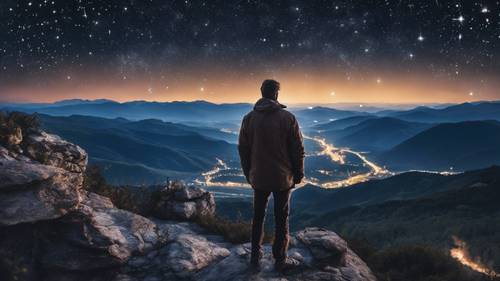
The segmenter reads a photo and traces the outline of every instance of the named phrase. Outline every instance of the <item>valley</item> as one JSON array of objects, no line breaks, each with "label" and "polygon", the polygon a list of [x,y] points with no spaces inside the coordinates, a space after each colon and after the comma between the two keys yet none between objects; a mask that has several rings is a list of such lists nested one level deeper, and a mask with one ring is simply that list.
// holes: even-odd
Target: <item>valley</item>
[{"label": "valley", "polygon": [[[312,137],[304,135],[304,138],[307,143],[306,148],[306,177],[303,183],[297,187],[301,187],[307,184],[311,184],[325,188],[339,188],[366,181],[372,179],[383,178],[392,175],[391,172],[368,159],[362,152],[358,152],[348,148],[338,148],[324,139],[316,136]],[[211,170],[203,172],[193,180],[194,184],[210,188],[217,187],[222,191],[224,187],[232,190],[225,192],[219,191],[215,193],[216,198],[222,195],[224,198],[233,196],[240,197],[243,188],[250,188],[250,186],[246,181],[237,161],[227,161],[217,158],[217,162]]]}]

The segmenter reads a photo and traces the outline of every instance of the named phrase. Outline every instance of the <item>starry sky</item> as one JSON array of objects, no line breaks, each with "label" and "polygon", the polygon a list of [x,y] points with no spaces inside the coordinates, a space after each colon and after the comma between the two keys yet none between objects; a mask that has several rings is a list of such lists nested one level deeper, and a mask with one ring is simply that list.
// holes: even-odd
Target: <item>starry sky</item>
[{"label": "starry sky", "polygon": [[435,0],[413,1],[394,0],[362,1],[265,1],[245,0],[231,1],[87,0],[1,0],[0,8],[0,101],[20,102],[35,101],[51,101],[70,98],[107,98],[123,101],[140,99],[161,101],[202,99],[217,102],[246,102],[258,99],[260,82],[263,78],[275,78],[282,82],[281,99],[291,103],[380,102],[417,103],[452,102],[500,99],[500,5],[500,1],[451,1]]}]

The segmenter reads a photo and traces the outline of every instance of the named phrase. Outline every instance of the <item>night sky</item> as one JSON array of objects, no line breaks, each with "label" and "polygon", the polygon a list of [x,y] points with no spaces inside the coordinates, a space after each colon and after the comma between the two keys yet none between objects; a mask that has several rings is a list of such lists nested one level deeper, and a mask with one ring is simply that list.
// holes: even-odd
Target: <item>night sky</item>
[{"label": "night sky", "polygon": [[[225,101],[248,100],[247,95],[261,78],[272,77],[294,86],[286,88],[292,97],[289,101],[306,102],[342,102],[362,100],[388,102],[398,96],[398,102],[411,101],[439,102],[475,99],[500,99],[497,77],[500,73],[500,1],[254,1],[105,1],[65,0],[25,1],[1,0],[0,8],[0,100],[21,101],[84,97],[99,98],[169,100],[186,98]],[[433,96],[427,92],[437,89]]]}]

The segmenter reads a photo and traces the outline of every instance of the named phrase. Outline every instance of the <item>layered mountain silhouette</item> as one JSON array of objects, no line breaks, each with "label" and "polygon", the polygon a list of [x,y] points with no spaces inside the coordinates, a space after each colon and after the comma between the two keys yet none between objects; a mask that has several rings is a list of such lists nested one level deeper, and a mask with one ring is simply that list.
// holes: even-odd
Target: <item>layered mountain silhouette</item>
[{"label": "layered mountain silhouette", "polygon": [[360,116],[356,116],[339,119],[330,122],[317,125],[311,128],[313,129],[311,130],[324,131],[341,130],[358,124],[369,119],[372,119],[377,117],[375,116],[367,115],[364,115]]},{"label": "layered mountain silhouette", "polygon": [[[86,147],[91,153],[92,161],[108,164],[107,176],[133,171],[143,175],[137,178],[157,178],[158,173],[164,178],[167,172],[173,172],[173,176],[185,177],[187,173],[204,170],[209,164],[213,165],[215,157],[236,156],[233,143],[237,143],[237,132],[242,116],[251,109],[252,104],[215,104],[203,101],[185,102],[152,102],[140,101],[121,103],[108,100],[80,100],[76,99],[44,104],[2,104],[0,108],[45,114],[43,118],[48,123],[47,128]],[[389,110],[371,113],[322,107],[313,107],[305,109],[291,109],[297,116],[305,133],[325,138],[334,145],[372,153],[369,157],[393,170],[421,169],[432,170],[462,170],[479,168],[498,163],[498,150],[494,145],[497,141],[497,123],[482,120],[500,120],[500,102],[478,102],[438,107],[418,107],[411,110]],[[463,122],[463,120],[479,120],[475,123],[439,124],[443,122]],[[66,119],[49,118],[48,115],[70,118]],[[134,153],[144,146],[146,153]],[[74,114],[93,116],[88,118]],[[169,156],[167,161],[162,155]]]},{"label": "layered mountain silhouette", "polygon": [[216,104],[204,101],[184,102],[158,102],[136,101],[120,103],[108,100],[98,100],[94,101],[80,100],[68,100],[52,104],[43,104],[19,105],[11,104],[2,106],[4,110],[13,111],[20,111],[30,113],[39,113],[57,116],[83,115],[110,118],[116,118],[121,117],[133,120],[152,119],[150,118],[159,119],[165,121],[180,122],[197,121],[204,120],[214,122],[219,121],[240,120],[244,113],[249,111],[252,106],[244,103],[230,104]]},{"label": "layered mountain silhouette", "polygon": [[84,116],[57,117],[45,115],[40,115],[43,126],[47,131],[52,132],[78,144],[89,152],[91,163],[98,164],[104,168],[104,172],[110,182],[121,184],[144,184],[164,181],[167,177],[188,178],[193,175],[209,169],[215,164],[217,158],[229,159],[235,156],[236,146],[220,139],[231,139],[235,136],[214,129],[193,127],[151,119],[138,121],[131,121],[122,118],[112,119]]},{"label": "layered mountain silhouette", "polygon": [[332,121],[337,119],[341,119],[361,115],[368,115],[368,113],[360,112],[356,111],[342,110],[326,107],[316,106],[318,107],[311,107],[307,109],[293,110],[292,111],[303,124],[301,125],[309,125],[317,123],[324,123]]},{"label": "layered mountain silhouette", "polygon": [[[74,99],[59,101],[54,103],[0,104],[0,109],[12,111],[36,112],[59,116],[84,115],[112,118],[122,117],[134,120],[155,118],[160,120],[177,121],[198,121],[208,118],[213,121],[239,120],[245,112],[251,111],[252,105],[247,103],[221,104],[216,104],[204,101],[182,102],[159,102],[135,101],[120,103],[107,99],[89,100]],[[432,123],[455,122],[477,120],[500,120],[500,102],[484,102],[466,103],[455,105],[449,105],[429,107],[422,106],[409,110],[383,110],[372,114],[381,117],[393,117],[407,121]],[[297,116],[305,122],[327,123],[335,119],[341,119],[356,116],[370,115],[369,113],[351,110],[341,110],[328,107],[317,106],[306,109],[292,109]]]},{"label": "layered mountain silhouette", "polygon": [[[295,209],[301,210],[299,213],[319,214],[354,206],[360,207],[380,204],[385,202],[397,200],[406,200],[431,196],[435,193],[461,189],[482,181],[491,181],[500,179],[500,166],[494,166],[486,169],[469,171],[464,173],[453,175],[444,175],[436,173],[420,172],[408,172],[400,174],[384,179],[370,181],[353,185],[345,188],[326,190],[312,185],[308,185],[294,192],[294,197]],[[311,204],[312,200],[316,204]]]},{"label": "layered mountain silhouette", "polygon": [[455,170],[464,170],[485,167],[495,164],[500,164],[500,122],[496,121],[469,121],[465,122],[440,124],[420,133],[396,146],[387,152],[379,156],[379,160],[392,167],[401,170],[409,169],[448,170],[451,168]]},{"label": "layered mountain silhouette", "polygon": [[500,120],[500,102],[478,102],[476,103],[464,103],[462,104],[449,106],[444,108],[440,108],[418,107],[414,109],[406,111],[399,111],[391,112],[387,115],[393,117],[408,121],[433,123],[452,122],[470,121],[479,120]]},{"label": "layered mountain silhouette", "polygon": [[389,149],[405,140],[410,138],[415,135],[432,126],[429,124],[404,121],[399,119],[387,117],[378,118],[368,117],[354,117],[343,119],[327,124],[322,127],[341,127],[346,124],[359,122],[357,124],[340,129],[328,130],[323,131],[319,134],[339,146],[344,146],[360,150],[376,151],[380,151]]}]

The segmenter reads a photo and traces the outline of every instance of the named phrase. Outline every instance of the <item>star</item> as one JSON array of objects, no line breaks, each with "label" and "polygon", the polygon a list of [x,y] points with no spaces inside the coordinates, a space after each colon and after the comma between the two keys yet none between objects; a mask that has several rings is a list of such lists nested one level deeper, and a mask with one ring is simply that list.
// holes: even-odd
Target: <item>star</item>
[{"label": "star", "polygon": [[461,23],[464,23],[462,22],[466,19],[461,15],[457,18],[452,19]]}]

